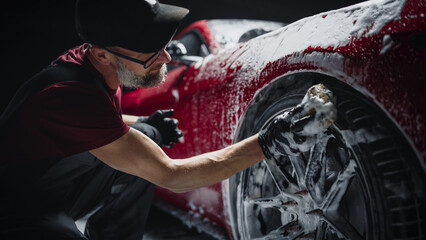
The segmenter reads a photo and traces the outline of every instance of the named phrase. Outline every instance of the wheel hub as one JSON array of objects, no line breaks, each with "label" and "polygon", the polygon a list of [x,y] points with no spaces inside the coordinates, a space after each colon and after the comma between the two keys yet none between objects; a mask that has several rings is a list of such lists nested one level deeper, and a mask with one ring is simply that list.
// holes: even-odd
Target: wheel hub
[{"label": "wheel hub", "polygon": [[302,231],[309,234],[316,231],[314,230],[317,229],[320,223],[320,217],[324,212],[315,205],[313,198],[309,195],[307,190],[302,190],[293,194],[300,197],[296,200],[292,200],[284,202],[283,201],[284,211],[288,212],[290,217],[286,214],[281,214],[282,218],[281,220],[282,224],[286,224],[290,222],[294,222],[294,224],[288,227],[286,231]]}]

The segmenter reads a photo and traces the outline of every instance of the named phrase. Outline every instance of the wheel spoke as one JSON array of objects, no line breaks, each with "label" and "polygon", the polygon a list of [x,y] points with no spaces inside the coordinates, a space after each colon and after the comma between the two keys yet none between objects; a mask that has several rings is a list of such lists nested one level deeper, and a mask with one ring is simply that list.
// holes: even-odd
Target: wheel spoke
[{"label": "wheel spoke", "polygon": [[[282,172],[273,159],[265,159],[263,162],[266,166],[273,180],[279,191],[282,195],[286,196],[295,200],[299,200],[300,197],[294,194],[293,193],[297,191],[298,187],[288,179],[284,173]],[[286,182],[287,186],[284,185]]]},{"label": "wheel spoke", "polygon": [[323,134],[318,138],[317,143],[311,151],[306,169],[305,180],[306,186],[310,194],[314,201],[318,204],[322,203],[324,198],[325,192],[326,168],[327,161],[326,152],[326,148],[328,140],[331,137],[325,134]]},{"label": "wheel spoke", "polygon": [[324,239],[325,234],[326,230],[326,226],[327,226],[326,222],[321,220],[321,221],[317,229],[316,228],[315,239]]},{"label": "wheel spoke", "polygon": [[360,234],[351,223],[344,218],[338,214],[334,213],[326,213],[326,214],[322,216],[327,225],[333,229],[333,232],[338,233],[339,237],[343,237],[347,239],[356,240],[362,240],[363,238]]},{"label": "wheel spoke", "polygon": [[300,189],[304,188],[304,177],[306,169],[306,166],[304,156],[302,153],[296,154],[298,155],[289,154],[288,157],[295,171],[297,179],[298,179],[299,187]]},{"label": "wheel spoke", "polygon": [[328,192],[325,196],[324,201],[321,207],[321,208],[324,212],[329,211],[336,211],[340,205],[341,200],[349,187],[351,179],[355,176],[356,172],[355,167],[356,169],[356,164],[354,160],[350,160],[350,161],[346,168],[338,175],[337,179],[333,184]]},{"label": "wheel spoke", "polygon": [[261,198],[245,200],[247,204],[258,205],[262,208],[271,208],[276,209],[282,212],[286,209],[280,196],[274,196],[276,197]]}]

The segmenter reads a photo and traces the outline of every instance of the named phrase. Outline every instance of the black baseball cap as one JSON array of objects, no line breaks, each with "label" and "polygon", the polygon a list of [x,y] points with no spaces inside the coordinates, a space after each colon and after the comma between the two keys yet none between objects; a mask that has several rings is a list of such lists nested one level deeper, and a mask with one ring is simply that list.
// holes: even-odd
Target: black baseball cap
[{"label": "black baseball cap", "polygon": [[114,46],[122,47],[133,51],[145,53],[157,52],[168,43],[175,33],[181,22],[190,11],[186,8],[160,3],[156,0],[77,0],[75,8],[75,21],[77,32],[81,39],[86,42],[103,47]]}]

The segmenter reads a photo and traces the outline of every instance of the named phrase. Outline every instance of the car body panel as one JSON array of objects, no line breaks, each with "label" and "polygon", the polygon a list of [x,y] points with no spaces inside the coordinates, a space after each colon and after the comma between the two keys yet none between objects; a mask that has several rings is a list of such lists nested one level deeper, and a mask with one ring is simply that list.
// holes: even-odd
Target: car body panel
[{"label": "car body panel", "polygon": [[[331,76],[350,85],[380,107],[395,123],[405,135],[417,153],[423,167],[426,159],[426,98],[424,93],[426,77],[426,52],[411,41],[426,34],[426,1],[405,1],[389,0],[387,1],[370,1],[306,18],[231,48],[222,48],[208,28],[206,20],[197,22],[187,27],[177,38],[195,30],[201,34],[210,50],[211,54],[188,67],[182,66],[169,72],[166,82],[158,88],[150,89],[140,89],[123,94],[123,113],[139,115],[149,115],[157,109],[173,108],[183,134],[181,142],[165,152],[172,158],[180,159],[223,148],[232,144],[239,124],[254,96],[271,82],[282,76],[304,72],[315,72]],[[227,204],[227,180],[208,187],[182,194],[177,194],[158,187],[156,193],[160,198],[192,214],[196,214],[225,229],[232,238],[231,220]]]}]

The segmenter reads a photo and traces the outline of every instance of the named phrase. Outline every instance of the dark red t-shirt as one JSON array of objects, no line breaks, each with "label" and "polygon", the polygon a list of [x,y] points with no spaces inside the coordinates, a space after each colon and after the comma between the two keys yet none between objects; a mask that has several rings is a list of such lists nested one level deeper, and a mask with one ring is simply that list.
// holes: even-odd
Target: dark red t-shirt
[{"label": "dark red t-shirt", "polygon": [[[112,142],[127,133],[129,128],[122,120],[120,115],[122,89],[108,89],[108,95],[99,87],[93,84],[76,81],[58,83],[48,86],[25,102],[20,110],[18,119],[7,131],[5,135],[0,137],[1,143],[0,161],[8,163],[32,161],[58,157],[65,157],[97,148]],[[59,62],[63,61],[80,65],[88,69],[95,75],[100,76],[87,58],[84,50],[87,45],[83,45],[69,51],[58,58]]]}]

